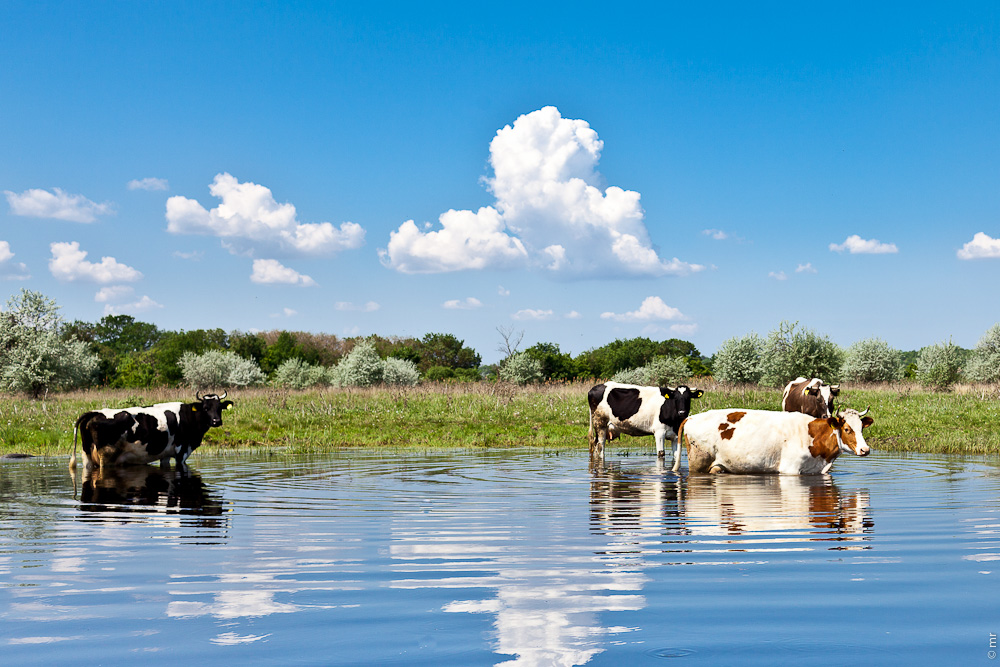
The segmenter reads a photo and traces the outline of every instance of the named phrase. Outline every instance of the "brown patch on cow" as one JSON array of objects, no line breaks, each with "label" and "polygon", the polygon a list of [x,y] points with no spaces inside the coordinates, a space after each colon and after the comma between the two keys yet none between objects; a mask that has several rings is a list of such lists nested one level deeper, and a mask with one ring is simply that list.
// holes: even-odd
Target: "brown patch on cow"
[{"label": "brown patch on cow", "polygon": [[731,412],[726,416],[726,420],[731,424],[734,424],[748,415],[744,412]]},{"label": "brown patch on cow", "polygon": [[728,422],[719,424],[720,437],[724,440],[730,440],[735,432],[735,428]]},{"label": "brown patch on cow", "polygon": [[808,426],[808,433],[813,442],[809,447],[809,451],[812,456],[822,458],[828,462],[832,461],[838,457],[840,450],[837,437],[836,429],[843,425],[843,421],[832,417],[827,419],[817,419],[810,422]]}]

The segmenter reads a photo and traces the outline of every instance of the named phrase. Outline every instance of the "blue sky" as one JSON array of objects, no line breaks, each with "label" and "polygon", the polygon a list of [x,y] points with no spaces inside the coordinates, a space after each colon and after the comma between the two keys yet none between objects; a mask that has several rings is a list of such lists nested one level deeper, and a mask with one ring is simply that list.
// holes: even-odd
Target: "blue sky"
[{"label": "blue sky", "polygon": [[454,333],[490,362],[498,360],[499,326],[525,332],[522,347],[545,340],[574,355],[622,337],[684,338],[709,355],[725,339],[795,320],[845,346],[874,335],[905,351],[948,339],[970,348],[1000,317],[1000,8],[993,2],[866,4],[805,7],[800,3],[622,4],[116,3],[5,2],[0,53],[0,298],[27,287],[57,300],[65,319],[95,320],[122,312],[167,329],[303,330],[344,335]]}]

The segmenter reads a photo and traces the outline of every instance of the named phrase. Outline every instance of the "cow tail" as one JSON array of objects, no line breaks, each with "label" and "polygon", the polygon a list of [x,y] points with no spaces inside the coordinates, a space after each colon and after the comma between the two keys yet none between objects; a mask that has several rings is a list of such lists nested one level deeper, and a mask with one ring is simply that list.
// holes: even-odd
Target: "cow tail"
[{"label": "cow tail", "polygon": [[[685,418],[678,427],[677,434],[677,451],[673,462],[672,469],[675,473],[679,471],[680,467],[681,452],[684,446],[683,437],[684,426],[689,418]],[[690,456],[688,456],[689,462],[689,468],[690,466]]]},{"label": "cow tail", "polygon": [[78,420],[74,423],[73,440],[73,446],[71,451],[71,455],[68,466],[71,471],[75,471],[77,464],[76,452],[77,450],[77,441],[80,425],[80,420]]}]

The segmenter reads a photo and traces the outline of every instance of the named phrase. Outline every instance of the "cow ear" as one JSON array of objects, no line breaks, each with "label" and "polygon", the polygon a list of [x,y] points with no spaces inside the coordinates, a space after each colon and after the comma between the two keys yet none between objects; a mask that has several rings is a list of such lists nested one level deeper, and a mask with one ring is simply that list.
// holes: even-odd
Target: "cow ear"
[{"label": "cow ear", "polygon": [[664,398],[670,399],[674,397],[675,392],[668,387],[661,387],[661,392]]},{"label": "cow ear", "polygon": [[231,401],[227,400],[222,403],[222,408],[227,410],[232,409],[234,404],[233,401]]},{"label": "cow ear", "polygon": [[832,396],[837,396],[839,395],[840,387],[839,385],[831,385],[830,388],[830,392]]},{"label": "cow ear", "polygon": [[816,396],[820,393],[820,391],[819,387],[815,386],[809,386],[806,390],[809,395]]},{"label": "cow ear", "polygon": [[872,425],[874,422],[873,418],[869,417],[865,417],[861,419],[862,424],[862,428],[866,428]]},{"label": "cow ear", "polygon": [[697,389],[692,393],[693,398],[700,398],[705,394],[704,390]]}]

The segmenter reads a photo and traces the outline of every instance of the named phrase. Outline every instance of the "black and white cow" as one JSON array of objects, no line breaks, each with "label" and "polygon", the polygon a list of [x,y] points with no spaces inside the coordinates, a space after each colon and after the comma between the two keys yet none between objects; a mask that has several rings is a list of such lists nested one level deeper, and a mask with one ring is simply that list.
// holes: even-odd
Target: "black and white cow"
[{"label": "black and white cow", "polygon": [[143,464],[158,461],[165,466],[172,457],[178,466],[183,466],[190,455],[200,444],[209,428],[222,426],[221,412],[234,406],[225,393],[221,396],[210,394],[203,397],[196,394],[197,401],[192,403],[171,402],[142,407],[90,411],[80,416],[75,422],[73,455],[70,460],[70,468],[75,468],[77,435],[79,436],[86,468]]},{"label": "black and white cow", "polygon": [[605,443],[611,437],[608,431],[635,436],[653,435],[656,441],[657,456],[665,457],[665,439],[669,436],[672,442],[674,459],[673,471],[679,468],[680,455],[677,431],[681,423],[689,415],[691,400],[704,395],[704,391],[683,386],[670,387],[640,386],[611,382],[595,385],[587,394],[590,408],[590,450],[592,459],[603,459]]}]

